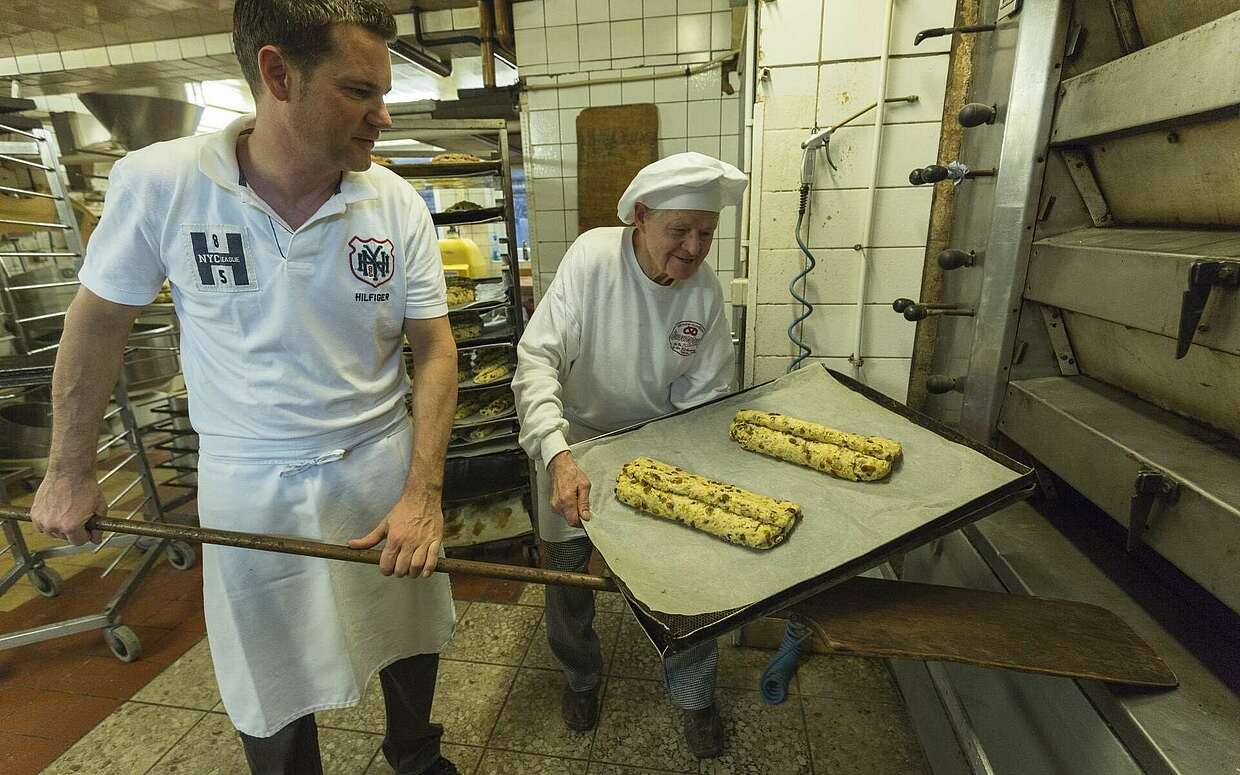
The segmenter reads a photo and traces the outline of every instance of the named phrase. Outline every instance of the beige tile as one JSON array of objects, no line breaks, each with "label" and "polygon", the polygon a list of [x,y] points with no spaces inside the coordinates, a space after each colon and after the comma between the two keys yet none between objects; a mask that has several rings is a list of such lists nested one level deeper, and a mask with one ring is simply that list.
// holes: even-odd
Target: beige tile
[{"label": "beige tile", "polygon": [[783,775],[811,775],[811,760],[801,709],[796,701],[774,706],[765,704],[757,692],[725,689],[718,692],[718,700],[725,727],[725,748],[722,757],[701,762],[701,772],[722,775],[762,775],[773,772]]},{"label": "beige tile", "polygon": [[[441,756],[455,764],[461,775],[472,775],[476,770],[484,752],[482,748],[470,746],[447,744],[441,744]],[[375,755],[364,775],[395,775],[394,770],[384,757],[381,749]]]},{"label": "beige tile", "polygon": [[249,771],[237,732],[225,716],[206,714],[150,771],[151,775],[244,775]]},{"label": "beige tile", "polygon": [[585,775],[588,764],[585,760],[576,760],[498,750],[487,750],[477,771],[477,775]]},{"label": "beige tile", "polygon": [[[535,607],[545,607],[545,585],[530,583],[525,586],[517,602],[519,605],[523,605]],[[561,204],[563,204],[562,197],[562,189],[559,189],[560,183],[559,179],[552,181],[535,181],[534,186],[542,186],[549,183],[555,185]]]},{"label": "beige tile", "polygon": [[596,610],[604,612],[622,613],[629,610],[627,605],[623,597],[620,593],[606,592],[595,592],[595,598]]},{"label": "beige tile", "polygon": [[798,689],[807,696],[827,696],[858,701],[902,704],[903,700],[883,659],[837,655],[807,654],[802,656],[797,675]]},{"label": "beige tile", "polygon": [[[225,716],[207,714],[149,771],[150,775],[246,775],[250,772],[238,734]],[[319,746],[325,775],[354,775],[364,770],[383,740],[381,736],[319,727]]]},{"label": "beige tile", "polygon": [[[0,612],[6,612],[14,610],[20,605],[40,597],[39,593],[30,583],[27,577],[23,577],[0,597]],[[5,572],[0,569],[0,573]]]},{"label": "beige tile", "polygon": [[623,617],[623,622],[610,668],[610,675],[663,682],[662,662],[657,652],[640,626],[630,614]]},{"label": "beige tile", "polygon": [[444,660],[440,662],[435,701],[432,710],[432,720],[444,726],[444,741],[469,745],[484,745],[489,738],[517,671],[514,667]]},{"label": "beige tile", "polygon": [[593,732],[573,732],[564,725],[560,712],[560,701],[564,679],[558,671],[522,669],[518,674],[489,744],[507,750],[584,759],[589,756]]},{"label": "beige tile", "polygon": [[696,771],[697,764],[684,741],[682,712],[667,701],[662,683],[611,677],[606,684],[601,715],[591,759],[599,762],[655,768],[669,768],[675,771]]},{"label": "beige tile", "polygon": [[130,703],[125,703],[43,771],[49,775],[62,775],[86,773],[93,775],[143,775],[171,749],[186,732],[205,716],[204,712]]},{"label": "beige tile", "polygon": [[[594,627],[600,641],[600,646],[603,659],[603,668],[605,675],[611,663],[621,627],[621,614],[596,612]],[[559,671],[560,665],[552,653],[547,638],[545,616],[539,625],[523,663],[524,667],[549,669]]]},{"label": "beige tile", "polygon": [[[620,765],[597,762],[592,762],[586,775],[662,775],[669,772],[677,772],[672,770],[658,770],[629,767]],[[699,769],[695,768],[679,771],[697,773]]]},{"label": "beige tile", "polygon": [[905,708],[895,705],[856,703],[824,697],[802,697],[808,736],[813,755],[815,773],[819,775],[872,775],[876,773],[899,773],[903,775],[929,775],[930,769],[912,729]]},{"label": "beige tile", "polygon": [[462,660],[515,666],[520,665],[538,625],[540,613],[537,609],[527,606],[474,602],[458,623],[452,640],[442,654],[445,659]]},{"label": "beige tile", "polygon": [[132,697],[133,701],[201,710],[211,710],[221,701],[207,641],[205,637]]},{"label": "beige tile", "polygon": [[319,734],[319,746],[325,775],[352,775],[364,771],[382,742],[382,737],[378,735],[331,729],[320,729]]},{"label": "beige tile", "polygon": [[383,693],[377,672],[368,685],[360,703],[352,707],[316,712],[316,721],[320,727],[383,734],[386,729],[386,714]]},{"label": "beige tile", "polygon": [[[731,646],[726,637],[719,639],[719,663],[717,685],[724,688],[759,691],[761,678],[770,660],[775,656],[776,652],[763,649]],[[797,691],[795,676],[788,687],[791,694]]]}]

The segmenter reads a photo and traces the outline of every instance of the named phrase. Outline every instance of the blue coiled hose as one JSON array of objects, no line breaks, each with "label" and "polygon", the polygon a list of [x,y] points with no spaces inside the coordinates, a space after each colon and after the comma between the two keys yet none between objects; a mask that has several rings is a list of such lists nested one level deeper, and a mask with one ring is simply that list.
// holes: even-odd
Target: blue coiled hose
[{"label": "blue coiled hose", "polygon": [[[789,684],[798,667],[802,643],[812,635],[808,627],[791,621],[787,626],[782,644],[775,657],[769,662],[761,680],[760,691],[767,704],[781,704],[786,698]],[[795,238],[807,260],[803,270],[793,278],[789,286],[789,293],[802,307],[800,314],[794,318],[787,331],[788,337],[798,351],[787,367],[787,372],[791,373],[805,360],[812,355],[812,350],[801,337],[803,332],[797,329],[812,315],[814,307],[797,289],[798,283],[802,283],[816,267],[816,259],[802,237],[801,232],[811,187],[807,181],[801,187],[797,222],[795,229]],[[807,151],[807,160],[803,164],[803,176],[809,164]]]},{"label": "blue coiled hose", "polygon": [[795,622],[788,622],[783,641],[777,653],[769,662],[761,678],[760,691],[765,702],[769,704],[780,704],[785,701],[788,693],[788,687],[799,666],[799,659],[804,642],[812,636],[812,632],[808,626]]},{"label": "blue coiled hose", "polygon": [[802,283],[815,268],[816,260],[803,239],[801,233],[810,191],[810,185],[802,185],[800,192],[800,201],[794,237],[807,259],[804,269],[794,277],[789,286],[790,295],[801,305],[801,312],[792,322],[787,330],[788,337],[798,351],[787,367],[787,372],[791,373],[805,360],[812,355],[812,351],[802,338],[803,333],[801,329],[803,322],[812,315],[814,307],[797,289],[797,284]]}]

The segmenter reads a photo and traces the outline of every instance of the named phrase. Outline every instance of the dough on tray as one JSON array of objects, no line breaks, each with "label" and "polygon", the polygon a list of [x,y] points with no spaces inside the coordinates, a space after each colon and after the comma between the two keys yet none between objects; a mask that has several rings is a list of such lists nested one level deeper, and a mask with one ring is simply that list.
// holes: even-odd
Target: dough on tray
[{"label": "dough on tray", "polygon": [[615,491],[617,498],[627,505],[661,518],[677,521],[737,545],[757,549],[769,549],[783,541],[801,514],[801,507],[794,503],[775,499],[694,474],[677,467],[646,457],[640,457],[624,465],[618,476]]},{"label": "dough on tray", "polygon": [[730,435],[744,449],[808,467],[852,481],[874,481],[886,477],[891,471],[891,461],[869,456],[835,444],[809,440],[800,436],[759,425],[733,420],[730,427]]},{"label": "dough on tray", "polygon": [[866,436],[837,430],[821,424],[803,420],[772,412],[753,410],[741,410],[736,413],[735,421],[757,425],[798,436],[808,440],[841,446],[862,454],[888,461],[894,461],[901,453],[902,449],[900,443],[891,439],[875,436]]},{"label": "dough on tray", "polygon": [[732,513],[686,496],[659,490],[623,473],[618,478],[615,491],[617,498],[627,505],[661,518],[677,521],[738,545],[756,549],[770,549],[784,539],[785,532],[774,526]]},{"label": "dough on tray", "polygon": [[724,510],[768,524],[783,530],[791,526],[801,514],[800,506],[790,501],[779,500],[745,490],[735,486],[690,473],[680,468],[645,457],[640,457],[625,465],[621,471],[634,479],[656,489],[693,498]]}]

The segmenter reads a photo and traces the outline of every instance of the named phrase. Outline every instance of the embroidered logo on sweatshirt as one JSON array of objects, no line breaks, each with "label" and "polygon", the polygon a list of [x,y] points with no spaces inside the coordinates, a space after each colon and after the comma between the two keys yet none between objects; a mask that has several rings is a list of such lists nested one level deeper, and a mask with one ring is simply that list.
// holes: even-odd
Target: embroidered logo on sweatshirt
[{"label": "embroidered logo on sweatshirt", "polygon": [[696,321],[686,320],[675,324],[669,336],[669,346],[672,351],[682,356],[690,356],[696,353],[698,346],[702,339],[705,331],[704,325]]}]

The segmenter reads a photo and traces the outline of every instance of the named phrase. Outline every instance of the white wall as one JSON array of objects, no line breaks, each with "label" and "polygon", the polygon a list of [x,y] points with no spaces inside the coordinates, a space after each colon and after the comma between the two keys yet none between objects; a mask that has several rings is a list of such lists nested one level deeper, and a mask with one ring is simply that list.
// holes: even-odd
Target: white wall
[{"label": "white wall", "polygon": [[[768,74],[759,81],[761,188],[751,202],[760,233],[751,253],[752,342],[747,346],[747,376],[757,383],[783,373],[795,349],[785,333],[798,308],[788,292],[788,283],[801,268],[802,256],[794,240],[802,141],[814,127],[829,127],[876,100],[884,4],[882,0],[780,0],[759,4],[759,64]],[[915,325],[890,309],[895,297],[916,298],[919,293],[932,192],[930,187],[911,187],[908,172],[936,161],[951,38],[930,39],[914,49],[911,42],[919,29],[952,25],[956,0],[895,0],[887,96],[919,95],[917,104],[889,104],[885,117],[864,321],[862,380],[900,401],[905,399]],[[808,214],[809,245],[819,264],[808,280],[808,298],[816,307],[803,332],[816,360],[849,374],[856,315],[856,271],[860,256],[851,246],[861,243],[874,134],[873,111],[835,134],[829,148],[838,170],[831,170],[820,150]]]},{"label": "white wall", "polygon": [[[576,116],[586,107],[655,102],[659,110],[659,157],[691,149],[737,163],[740,113],[739,94],[722,94],[720,68],[685,77],[685,66],[706,61],[731,49],[731,13],[727,0],[529,0],[513,5],[519,72],[531,86],[550,85],[555,87],[523,93],[522,126],[531,230],[531,253],[537,296],[541,296],[569,245],[577,235],[577,173]],[[709,259],[726,289],[732,278],[736,259],[737,207],[722,212],[719,233]],[[590,85],[591,81],[621,76],[630,77],[656,73],[676,73],[676,77],[619,84]]]}]

